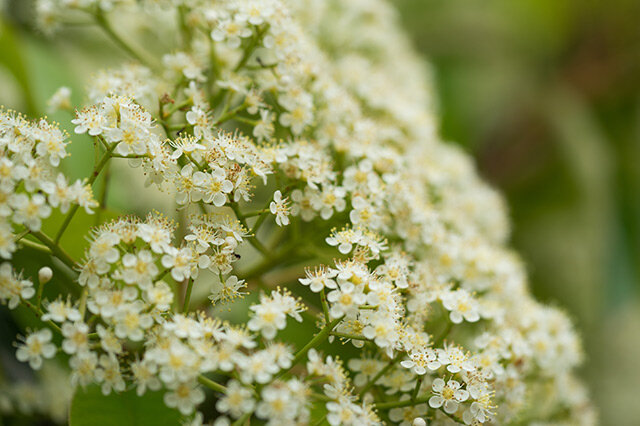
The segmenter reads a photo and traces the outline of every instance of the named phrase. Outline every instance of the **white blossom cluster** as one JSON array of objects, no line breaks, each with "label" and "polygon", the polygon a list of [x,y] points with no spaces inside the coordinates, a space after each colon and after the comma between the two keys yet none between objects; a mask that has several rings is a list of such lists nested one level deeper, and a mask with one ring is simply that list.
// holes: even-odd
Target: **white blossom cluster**
[{"label": "white blossom cluster", "polygon": [[[46,120],[30,121],[12,111],[0,111],[0,256],[9,260],[17,250],[40,250],[57,258],[54,275],[71,275],[74,292],[42,300],[42,288],[52,275],[45,272],[30,280],[10,260],[0,266],[0,299],[13,309],[23,301],[44,323],[19,341],[16,357],[37,370],[51,357],[68,364],[73,385],[99,384],[103,393],[162,391],[166,405],[180,411],[189,424],[328,424],[332,425],[425,424],[594,424],[596,415],[574,371],[582,359],[580,341],[563,311],[537,303],[528,292],[524,266],[506,246],[509,230],[502,198],[478,178],[469,156],[438,139],[427,73],[399,30],[393,10],[380,0],[146,0],[141,2],[106,0],[40,0],[37,7],[44,30],[53,31],[71,17],[98,24],[136,61],[92,76],[87,91],[88,104],[75,110],[75,133],[89,135],[100,157],[90,178],[70,184],[57,169],[69,143],[67,135]],[[74,260],[59,243],[79,206],[90,212],[105,205],[94,200],[92,188],[106,164],[125,160],[175,203],[177,212],[125,216],[101,223],[89,234],[84,258]],[[152,22],[180,46],[169,52],[139,51],[140,43],[122,22],[153,29]],[[67,215],[55,237],[42,233],[41,224],[55,208]],[[51,108],[69,108],[69,90],[63,87],[50,101]],[[204,407],[218,415],[206,420],[198,409]],[[289,329],[306,329],[292,339]]]}]

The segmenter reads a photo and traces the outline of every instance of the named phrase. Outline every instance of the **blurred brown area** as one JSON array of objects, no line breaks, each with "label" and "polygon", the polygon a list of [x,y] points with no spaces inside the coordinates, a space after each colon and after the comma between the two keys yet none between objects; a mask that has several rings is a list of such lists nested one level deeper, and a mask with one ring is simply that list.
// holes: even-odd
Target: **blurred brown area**
[{"label": "blurred brown area", "polygon": [[640,415],[640,406],[633,403],[640,384],[640,313],[638,293],[640,286],[640,69],[640,4],[637,0],[595,1],[559,0],[485,0],[396,0],[402,18],[417,48],[432,61],[440,104],[441,132],[445,138],[465,147],[476,159],[480,173],[507,196],[513,224],[512,244],[528,264],[532,289],[539,299],[566,307],[584,336],[587,358],[584,373],[601,414],[601,424],[632,425]]}]

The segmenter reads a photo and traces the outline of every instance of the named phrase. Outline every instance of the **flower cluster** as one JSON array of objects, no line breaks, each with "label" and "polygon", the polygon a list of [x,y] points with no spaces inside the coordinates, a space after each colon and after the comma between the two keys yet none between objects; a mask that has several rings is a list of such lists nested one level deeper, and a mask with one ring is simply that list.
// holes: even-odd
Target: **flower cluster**
[{"label": "flower cluster", "polygon": [[[96,73],[87,87],[87,104],[75,111],[74,132],[93,139],[98,160],[89,179],[70,184],[58,169],[69,138],[59,127],[44,120],[32,122],[13,112],[0,112],[0,256],[8,260],[18,250],[41,252],[59,260],[47,265],[70,290],[57,295],[44,285],[52,275],[44,270],[36,288],[17,261],[0,266],[0,299],[12,309],[22,303],[42,320],[42,327],[19,340],[16,357],[36,370],[47,364],[66,363],[74,386],[98,385],[104,394],[135,389],[138,395],[161,391],[165,405],[177,409],[192,426],[207,421],[199,410],[216,413],[215,424],[317,424],[344,425],[542,422],[595,423],[595,414],[574,372],[582,357],[579,340],[564,312],[536,302],[528,292],[525,271],[517,256],[506,248],[509,230],[502,198],[478,178],[467,155],[438,139],[425,72],[396,25],[393,12],[383,1],[253,0],[38,1],[40,23],[51,33],[69,16],[98,25],[133,57],[135,63]],[[151,187],[144,204],[162,210],[162,200],[172,200],[174,208],[115,218],[99,215],[85,245],[84,258],[74,260],[60,242],[79,207],[104,213],[108,206],[93,200],[92,187],[110,182],[102,171],[109,163],[129,163],[116,171]],[[137,51],[138,42],[118,34],[138,34],[111,24],[125,21],[132,26],[158,27],[181,42],[174,52]],[[69,96],[67,89],[56,94],[50,105],[66,108]],[[53,238],[41,230],[46,219],[57,232]],[[64,215],[58,224],[50,214],[57,208]]]}]

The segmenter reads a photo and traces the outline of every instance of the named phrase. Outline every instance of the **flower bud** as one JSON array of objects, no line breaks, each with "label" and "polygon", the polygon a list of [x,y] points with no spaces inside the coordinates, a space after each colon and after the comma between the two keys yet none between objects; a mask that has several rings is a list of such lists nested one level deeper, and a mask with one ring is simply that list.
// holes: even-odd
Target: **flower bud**
[{"label": "flower bud", "polygon": [[43,267],[39,270],[38,274],[38,278],[41,285],[43,285],[50,281],[53,275],[53,270],[49,267]]},{"label": "flower bud", "polygon": [[412,423],[412,426],[426,426],[426,423],[424,419],[419,417],[418,417],[414,419]]}]

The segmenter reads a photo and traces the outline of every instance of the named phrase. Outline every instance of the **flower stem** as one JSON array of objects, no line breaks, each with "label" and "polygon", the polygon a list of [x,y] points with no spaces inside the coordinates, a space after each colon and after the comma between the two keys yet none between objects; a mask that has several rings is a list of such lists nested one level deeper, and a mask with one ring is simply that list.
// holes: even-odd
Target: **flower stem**
[{"label": "flower stem", "polygon": [[190,299],[194,281],[191,277],[188,281],[185,297],[183,306],[182,310],[183,312],[187,312],[188,311]]},{"label": "flower stem", "polygon": [[302,358],[306,355],[309,350],[317,346],[325,340],[329,336],[331,332],[338,324],[343,318],[337,318],[326,324],[320,332],[313,338],[301,349],[295,355],[290,368],[280,373],[277,377],[281,377],[287,373],[296,365],[300,362]]},{"label": "flower stem", "polygon": [[363,397],[368,390],[385,374],[400,360],[400,356],[398,356],[394,359],[390,360],[388,364],[383,368],[370,380],[365,384],[363,388],[360,392],[360,397]]},{"label": "flower stem", "polygon": [[135,50],[115,32],[111,25],[104,14],[102,10],[98,9],[97,13],[95,15],[95,19],[97,23],[114,42],[131,56],[146,66],[150,66],[151,62],[146,59],[139,53]]},{"label": "flower stem", "polygon": [[40,231],[35,232],[31,233],[38,239],[50,250],[52,254],[60,260],[67,266],[72,270],[76,270],[78,266],[76,262],[55,242],[49,237]]},{"label": "flower stem", "polygon": [[[94,168],[92,174],[87,181],[88,184],[92,186],[95,181],[99,175],[101,171],[111,158],[111,155],[117,144],[113,144],[106,152],[100,161]],[[79,204],[74,204],[71,208],[59,230],[55,237],[54,242],[57,245],[69,225],[75,214],[79,208]]]},{"label": "flower stem", "polygon": [[431,396],[431,394],[427,394],[421,396],[414,399],[408,399],[396,401],[388,402],[374,402],[375,407],[379,410],[386,410],[399,407],[405,407],[427,402]]},{"label": "flower stem", "polygon": [[248,412],[244,414],[233,423],[232,422],[232,426],[240,426],[244,424],[244,423],[248,421],[252,414],[252,412]]},{"label": "flower stem", "polygon": [[423,382],[424,377],[423,375],[418,377],[417,381],[411,396],[411,400],[415,401],[420,390],[420,388]]},{"label": "flower stem", "polygon": [[227,393],[227,388],[224,386],[210,379],[203,375],[199,375],[197,379],[199,383],[217,392],[223,393]]}]

